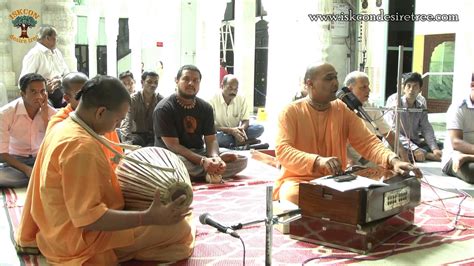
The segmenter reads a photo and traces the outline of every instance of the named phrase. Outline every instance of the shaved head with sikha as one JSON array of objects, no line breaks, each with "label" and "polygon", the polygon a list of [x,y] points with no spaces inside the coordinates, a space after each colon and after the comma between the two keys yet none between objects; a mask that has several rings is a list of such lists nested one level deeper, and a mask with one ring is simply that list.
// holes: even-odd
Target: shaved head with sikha
[{"label": "shaved head with sikha", "polygon": [[304,80],[306,89],[307,89],[309,98],[311,99],[311,103],[315,106],[319,106],[324,107],[328,105],[332,101],[336,99],[336,93],[338,89],[339,85],[337,78],[337,73],[335,69],[331,64],[325,63],[317,63],[309,66],[306,71]]},{"label": "shaved head with sikha", "polygon": [[76,95],[76,99],[81,99],[76,110],[77,115],[97,133],[102,134],[110,132],[116,128],[125,117],[130,105],[131,99],[127,90],[123,84],[116,78],[108,76],[103,76],[99,75],[87,81],[82,88],[80,92]]}]

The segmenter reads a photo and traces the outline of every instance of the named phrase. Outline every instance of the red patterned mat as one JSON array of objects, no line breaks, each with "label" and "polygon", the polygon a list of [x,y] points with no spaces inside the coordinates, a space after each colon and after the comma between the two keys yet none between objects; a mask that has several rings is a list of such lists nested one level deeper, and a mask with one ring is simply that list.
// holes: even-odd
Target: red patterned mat
[{"label": "red patterned mat", "polygon": [[[436,194],[428,186],[422,185],[422,204],[415,209],[415,225],[391,239],[367,256],[311,244],[291,239],[275,230],[273,234],[273,263],[278,265],[283,264],[299,264],[309,258],[320,256],[342,256],[348,258],[331,260],[329,264],[352,263],[357,261],[352,258],[381,258],[392,253],[397,254],[425,249],[431,247],[439,246],[445,243],[474,239],[474,218],[459,217],[457,229],[447,232],[436,234],[428,234],[416,237],[421,233],[425,233],[448,230],[452,228],[452,223],[459,208],[459,203],[463,201],[460,214],[474,216],[474,201],[470,198],[465,198],[450,192],[436,191],[439,196],[446,199],[441,202]],[[250,187],[238,187],[224,190],[200,191],[195,193],[194,209],[196,218],[203,213],[210,213],[214,219],[228,225],[265,218],[265,185]],[[197,221],[198,225],[197,244],[193,255],[190,259],[178,263],[178,265],[219,265],[238,264],[242,262],[242,245],[237,239],[218,233],[211,227],[201,224]],[[247,249],[246,260],[247,265],[264,265],[265,227],[262,223],[239,231],[240,235],[244,241]],[[448,210],[444,210],[443,204]],[[469,259],[474,258],[470,254]]]},{"label": "red patterned mat", "polygon": [[212,189],[230,187],[242,186],[255,185],[269,183],[273,183],[280,173],[280,170],[259,161],[253,159],[249,159],[248,164],[246,169],[234,177],[226,180],[222,183],[218,184],[208,184],[203,180],[199,182],[193,182],[193,189],[194,191],[206,189]]},{"label": "red patterned mat", "polygon": [[[422,204],[416,208],[415,225],[391,239],[367,256],[307,243],[292,239],[274,230],[272,259],[274,265],[300,264],[307,259],[315,257],[327,257],[331,258],[321,261],[327,264],[344,264],[357,262],[356,258],[365,258],[380,259],[392,254],[396,254],[385,259],[384,263],[405,254],[409,255],[415,261],[420,262],[415,252],[437,247],[437,252],[426,256],[427,260],[421,260],[422,264],[469,264],[474,260],[474,256],[471,251],[465,250],[462,258],[454,257],[437,261],[437,257],[449,252],[449,248],[445,244],[457,245],[474,240],[474,219],[467,217],[459,217],[456,228],[448,232],[453,226],[456,214],[460,210],[461,215],[473,217],[474,213],[474,201],[470,198],[465,198],[461,195],[437,190],[436,193],[426,185],[422,185]],[[218,232],[210,226],[199,224],[198,217],[203,213],[210,213],[213,218],[223,224],[232,225],[241,222],[247,222],[265,218],[265,193],[266,185],[260,184],[250,186],[238,186],[195,191],[193,204],[195,220],[197,224],[197,240],[193,256],[188,260],[177,262],[176,265],[242,265],[242,245],[239,240]],[[265,227],[262,223],[238,231],[246,246],[246,265],[264,265]],[[3,203],[12,227],[12,233],[16,228],[21,211],[21,203],[24,192],[19,195],[14,190],[6,189],[3,193]],[[25,265],[37,265],[45,258],[34,256],[24,256],[19,259]],[[392,263],[407,264],[406,258],[399,261],[392,261]],[[444,233],[417,235],[436,231],[448,231]],[[438,196],[444,199],[439,201]],[[462,202],[461,209],[458,205]]]}]

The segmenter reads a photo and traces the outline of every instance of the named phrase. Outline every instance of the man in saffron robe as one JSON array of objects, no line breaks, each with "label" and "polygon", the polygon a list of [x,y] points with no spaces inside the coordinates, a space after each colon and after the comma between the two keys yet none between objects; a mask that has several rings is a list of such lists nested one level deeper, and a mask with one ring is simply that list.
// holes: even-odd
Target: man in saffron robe
[{"label": "man in saffron robe", "polygon": [[[85,74],[78,72],[71,72],[64,77],[62,81],[62,85],[61,89],[64,96],[64,100],[68,103],[67,106],[61,109],[55,114],[50,119],[46,130],[46,134],[57,124],[68,118],[70,113],[76,109],[79,103],[79,99],[74,99],[88,78]],[[23,207],[22,216],[19,227],[16,234],[16,240],[18,247],[27,248],[37,248],[36,239],[36,234],[38,233],[39,229],[31,216],[31,200],[27,199]],[[101,144],[104,152],[109,160],[110,166],[115,170],[117,164],[109,158],[113,158],[116,155],[102,144]],[[110,132],[104,133],[104,137],[114,142],[119,143],[119,139],[116,130]],[[113,146],[116,151],[123,154],[122,148],[115,146]]]},{"label": "man in saffron robe", "polygon": [[347,154],[346,147],[349,142],[356,151],[369,160],[381,166],[392,169],[396,172],[403,174],[409,171],[414,171],[417,175],[421,175],[418,169],[408,163],[401,161],[397,156],[382,144],[378,138],[367,129],[362,120],[341,101],[336,99],[335,95],[338,87],[337,73],[332,65],[324,63],[311,66],[306,71],[304,81],[308,92],[308,96],[292,103],[284,108],[279,118],[279,129],[276,142],[276,155],[282,166],[282,175],[277,179],[273,196],[275,200],[284,199],[298,204],[299,190],[299,183],[309,181],[323,176],[341,174],[347,163]]},{"label": "man in saffron robe", "polygon": [[51,264],[72,265],[109,265],[130,259],[172,261],[180,260],[191,256],[194,243],[194,229],[189,208],[179,206],[185,199],[185,195],[168,204],[160,203],[160,192],[155,193],[155,199],[148,209],[140,211],[131,211],[123,210],[124,200],[115,174],[97,138],[88,133],[84,128],[88,127],[98,135],[113,131],[127,113],[130,103],[130,96],[119,80],[106,76],[98,76],[85,83],[78,96],[81,100],[75,112],[75,119],[68,118],[54,126],[46,136],[40,149],[27,192],[27,200],[31,201],[31,216],[39,229],[36,238],[38,248]]}]

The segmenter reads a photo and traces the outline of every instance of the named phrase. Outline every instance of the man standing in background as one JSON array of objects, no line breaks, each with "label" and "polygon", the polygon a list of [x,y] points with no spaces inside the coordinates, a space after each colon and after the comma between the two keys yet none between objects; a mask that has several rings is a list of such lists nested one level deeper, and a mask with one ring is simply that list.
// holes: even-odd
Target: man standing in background
[{"label": "man standing in background", "polygon": [[38,73],[46,79],[46,89],[48,94],[48,98],[51,105],[56,108],[64,107],[66,104],[63,100],[63,94],[60,89],[61,81],[62,77],[69,72],[69,70],[61,53],[56,47],[57,41],[57,32],[55,28],[46,24],[40,28],[36,45],[23,57],[22,68],[20,78],[29,73]]}]

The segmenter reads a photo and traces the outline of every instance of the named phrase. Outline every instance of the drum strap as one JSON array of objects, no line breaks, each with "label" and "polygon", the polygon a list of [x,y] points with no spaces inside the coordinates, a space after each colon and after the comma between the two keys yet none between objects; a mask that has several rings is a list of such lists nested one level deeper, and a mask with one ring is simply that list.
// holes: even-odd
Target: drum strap
[{"label": "drum strap", "polygon": [[112,142],[104,137],[99,135],[92,129],[81,119],[77,116],[75,112],[71,112],[70,115],[71,119],[78,124],[92,136],[105,146],[108,149],[116,155],[111,160],[117,163],[122,159],[138,164],[164,171],[175,172],[174,168],[160,166],[136,159],[120,153],[114,149],[111,145],[115,145],[124,148],[131,149],[129,148],[136,149],[140,146],[133,145],[129,145]]}]

